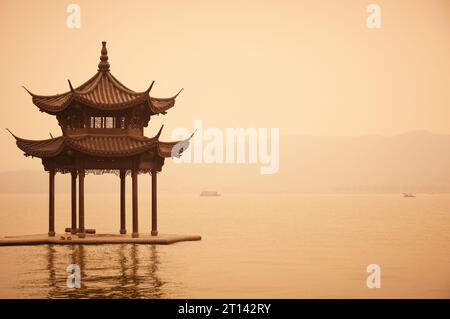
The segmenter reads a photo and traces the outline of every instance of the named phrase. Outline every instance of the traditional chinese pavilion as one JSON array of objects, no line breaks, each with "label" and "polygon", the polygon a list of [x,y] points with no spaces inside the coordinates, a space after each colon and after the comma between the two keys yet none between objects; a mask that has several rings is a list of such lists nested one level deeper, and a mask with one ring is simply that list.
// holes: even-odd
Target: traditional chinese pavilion
[{"label": "traditional chinese pavilion", "polygon": [[[150,95],[153,84],[144,92],[135,92],[124,85],[111,74],[106,45],[103,41],[97,73],[83,84],[75,88],[69,83],[70,90],[65,93],[51,96],[36,95],[28,91],[32,97],[33,103],[43,112],[56,116],[63,135],[43,140],[31,140],[15,137],[17,146],[28,156],[41,158],[45,170],[49,172],[49,236],[55,236],[55,210],[54,206],[55,176],[57,172],[71,174],[71,223],[70,232],[81,238],[85,238],[84,181],[86,173],[116,173],[120,178],[120,234],[126,234],[125,193],[125,176],[131,173],[132,183],[132,237],[139,237],[138,216],[138,174],[150,173],[152,184],[151,235],[157,236],[157,173],[161,171],[166,157],[178,157],[189,145],[189,139],[175,142],[163,142],[159,140],[162,129],[153,137],[144,137],[144,130],[152,116],[166,113],[175,104],[175,100],[179,93],[169,98],[156,98]],[[78,226],[77,223],[77,200],[76,181],[78,177]]]}]

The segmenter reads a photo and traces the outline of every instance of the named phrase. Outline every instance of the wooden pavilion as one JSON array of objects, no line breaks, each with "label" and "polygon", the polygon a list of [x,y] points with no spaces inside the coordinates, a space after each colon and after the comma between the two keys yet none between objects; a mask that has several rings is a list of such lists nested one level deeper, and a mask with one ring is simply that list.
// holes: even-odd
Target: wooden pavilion
[{"label": "wooden pavilion", "polygon": [[[138,174],[150,173],[152,186],[151,235],[157,236],[157,173],[161,171],[166,157],[179,157],[189,145],[189,139],[173,142],[163,142],[159,140],[162,129],[153,138],[144,137],[144,127],[147,127],[151,116],[165,113],[174,106],[176,98],[181,91],[171,98],[156,98],[150,95],[153,84],[144,92],[136,92],[129,89],[120,82],[111,74],[106,45],[103,41],[97,74],[75,89],[69,80],[70,90],[62,94],[47,96],[33,94],[27,90],[32,97],[33,103],[43,112],[56,116],[63,135],[43,140],[28,140],[15,136],[17,146],[28,156],[41,158],[45,171],[49,171],[49,227],[48,236],[55,236],[55,173],[71,173],[71,223],[70,232],[81,238],[85,238],[84,181],[86,173],[116,173],[120,178],[120,234],[126,234],[125,193],[125,179],[127,174],[131,174],[132,182],[132,237],[139,237],[138,216]],[[77,223],[77,194],[76,187],[78,177],[78,226]]]}]

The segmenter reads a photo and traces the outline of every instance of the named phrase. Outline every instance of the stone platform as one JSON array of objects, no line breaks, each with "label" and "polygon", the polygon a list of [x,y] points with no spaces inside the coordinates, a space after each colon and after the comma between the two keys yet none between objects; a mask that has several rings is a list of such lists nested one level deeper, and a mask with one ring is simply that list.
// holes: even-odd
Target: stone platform
[{"label": "stone platform", "polygon": [[116,234],[86,234],[86,238],[80,238],[76,235],[66,234],[57,234],[53,237],[50,237],[46,234],[38,234],[36,235],[12,236],[8,236],[0,238],[0,246],[15,246],[38,245],[54,244],[61,245],[77,245],[81,244],[86,245],[113,244],[159,244],[164,245],[186,241],[200,241],[202,236],[196,235],[157,234],[157,236],[152,236],[149,234],[140,234],[138,238],[134,238],[128,234],[124,235]]}]

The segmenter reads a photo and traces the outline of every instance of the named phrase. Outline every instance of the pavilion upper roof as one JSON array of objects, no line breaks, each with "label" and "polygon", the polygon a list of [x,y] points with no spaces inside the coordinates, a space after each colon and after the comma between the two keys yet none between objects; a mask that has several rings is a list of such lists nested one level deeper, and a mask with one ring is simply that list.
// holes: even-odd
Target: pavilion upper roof
[{"label": "pavilion upper roof", "polygon": [[154,82],[150,86],[145,92],[136,92],[128,88],[113,76],[110,71],[106,46],[106,42],[102,42],[101,60],[98,66],[98,72],[85,83],[74,89],[69,80],[70,91],[61,94],[48,96],[38,95],[34,94],[27,90],[32,97],[33,103],[43,111],[52,114],[56,114],[64,110],[71,105],[74,100],[98,110],[107,111],[112,111],[121,110],[141,104],[147,105],[152,114],[166,113],[167,110],[174,106],[176,98],[181,90],[174,96],[167,98],[157,98],[153,97],[149,94]]}]

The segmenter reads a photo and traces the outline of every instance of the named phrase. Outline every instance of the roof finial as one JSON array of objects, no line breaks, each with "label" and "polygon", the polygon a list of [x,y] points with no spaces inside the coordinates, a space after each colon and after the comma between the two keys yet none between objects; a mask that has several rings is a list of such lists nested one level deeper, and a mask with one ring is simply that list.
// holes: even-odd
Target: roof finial
[{"label": "roof finial", "polygon": [[159,138],[162,132],[164,125],[165,124],[163,124],[155,137],[158,138]]},{"label": "roof finial", "polygon": [[175,98],[185,89],[183,88],[182,87],[179,91],[174,97]]},{"label": "roof finial", "polygon": [[156,81],[152,81],[151,85],[149,87],[146,91],[147,94],[150,92],[155,82]]},{"label": "roof finial", "polygon": [[74,89],[71,83],[70,79],[68,79],[69,86],[72,93],[74,90]]},{"label": "roof finial", "polygon": [[33,98],[34,94],[29,91],[25,86],[22,86]]},{"label": "roof finial", "polygon": [[108,53],[106,47],[106,41],[102,41],[102,48],[101,52],[100,61],[99,66],[98,64],[99,71],[109,71],[110,64],[108,62]]}]

